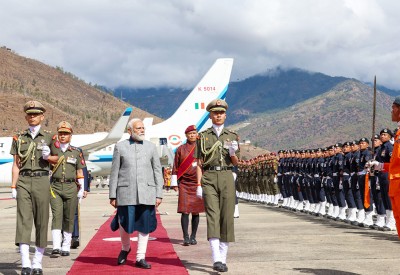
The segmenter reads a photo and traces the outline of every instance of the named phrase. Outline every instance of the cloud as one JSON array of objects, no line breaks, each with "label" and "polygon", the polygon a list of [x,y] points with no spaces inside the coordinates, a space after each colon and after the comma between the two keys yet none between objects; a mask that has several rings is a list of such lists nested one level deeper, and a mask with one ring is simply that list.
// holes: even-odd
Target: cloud
[{"label": "cloud", "polygon": [[400,19],[396,13],[400,8],[400,1],[391,0],[324,0],[284,0],[252,1],[248,0],[194,1],[95,0],[77,1],[26,0],[23,5],[14,1],[3,2],[0,12],[0,42],[21,55],[36,59],[53,66],[58,66],[89,82],[115,87],[120,85],[140,87],[151,87],[163,85],[189,87],[194,85],[218,57],[235,57],[232,80],[242,79],[277,66],[296,67],[328,74],[352,77],[371,82],[375,74],[379,83],[400,90],[399,68],[400,42]]}]

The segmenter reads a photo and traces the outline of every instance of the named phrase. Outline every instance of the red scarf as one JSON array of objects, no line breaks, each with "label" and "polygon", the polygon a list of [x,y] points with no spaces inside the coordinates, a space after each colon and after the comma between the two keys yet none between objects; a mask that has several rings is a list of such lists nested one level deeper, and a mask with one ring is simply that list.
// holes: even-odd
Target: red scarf
[{"label": "red scarf", "polygon": [[194,155],[194,150],[196,146],[194,145],[191,149],[189,153],[180,165],[178,169],[177,175],[177,179],[181,179],[180,178],[189,168],[192,164],[195,158],[194,159],[193,153]]}]

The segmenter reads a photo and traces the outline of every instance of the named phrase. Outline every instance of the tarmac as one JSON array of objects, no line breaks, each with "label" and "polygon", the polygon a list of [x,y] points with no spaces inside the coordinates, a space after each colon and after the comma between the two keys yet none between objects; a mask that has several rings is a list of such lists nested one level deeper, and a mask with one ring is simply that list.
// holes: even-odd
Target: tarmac
[{"label": "tarmac", "polygon": [[[236,243],[230,243],[227,264],[229,269],[226,274],[316,274],[320,275],[337,274],[341,275],[360,274],[400,274],[400,243],[396,232],[384,232],[357,227],[323,218],[250,202],[240,201],[240,217],[235,220]],[[211,252],[206,237],[206,222],[205,215],[201,213],[199,229],[197,235],[198,245],[183,246],[180,222],[180,214],[176,213],[177,205],[177,192],[164,192],[164,198],[159,210],[163,224],[178,256],[191,275],[204,274],[217,274],[212,268]],[[43,260],[44,274],[66,274],[75,260],[102,224],[114,213],[114,209],[109,205],[108,188],[93,187],[87,198],[83,200],[81,207],[81,246],[77,249],[71,249],[71,257],[51,258],[51,235]],[[18,249],[14,244],[16,217],[16,201],[10,198],[10,188],[0,188],[0,274],[20,274],[21,264]]]}]

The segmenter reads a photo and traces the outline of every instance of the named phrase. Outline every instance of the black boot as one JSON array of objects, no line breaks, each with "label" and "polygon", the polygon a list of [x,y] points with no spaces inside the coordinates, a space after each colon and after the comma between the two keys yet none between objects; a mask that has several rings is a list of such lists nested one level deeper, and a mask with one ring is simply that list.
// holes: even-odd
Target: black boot
[{"label": "black boot", "polygon": [[195,215],[192,214],[192,233],[190,239],[190,244],[192,245],[196,245],[197,243],[196,239],[196,235],[199,223],[199,214]]},{"label": "black boot", "polygon": [[186,246],[190,245],[190,241],[188,232],[189,220],[189,214],[186,214],[182,213],[181,218],[181,225],[183,233],[183,245]]}]

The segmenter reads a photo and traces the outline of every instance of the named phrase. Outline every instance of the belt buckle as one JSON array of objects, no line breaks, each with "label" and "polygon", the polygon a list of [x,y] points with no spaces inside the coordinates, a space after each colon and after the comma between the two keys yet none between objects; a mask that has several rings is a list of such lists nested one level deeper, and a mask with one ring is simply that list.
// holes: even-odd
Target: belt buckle
[{"label": "belt buckle", "polygon": [[221,171],[221,166],[216,166],[215,169],[217,171]]}]

